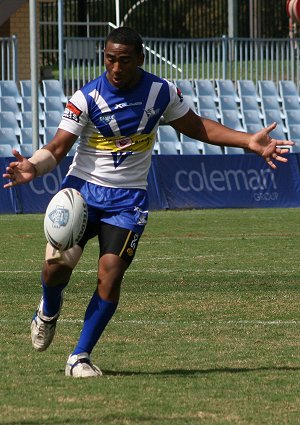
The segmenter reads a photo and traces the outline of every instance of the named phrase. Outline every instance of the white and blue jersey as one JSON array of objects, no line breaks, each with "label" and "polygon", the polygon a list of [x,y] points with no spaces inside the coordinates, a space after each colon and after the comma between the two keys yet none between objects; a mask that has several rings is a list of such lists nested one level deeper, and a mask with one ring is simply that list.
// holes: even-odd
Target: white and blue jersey
[{"label": "white and blue jersey", "polygon": [[188,112],[189,108],[182,100],[182,96],[178,95],[176,87],[171,83],[154,75],[142,70],[142,76],[139,82],[134,88],[127,90],[118,89],[110,84],[104,72],[101,76],[87,84],[73,95],[67,105],[59,128],[67,131],[80,137],[77,152],[71,165],[68,174],[98,185],[115,188],[127,188],[146,189],[148,173],[159,120],[163,115],[167,122],[175,120],[183,116]]}]

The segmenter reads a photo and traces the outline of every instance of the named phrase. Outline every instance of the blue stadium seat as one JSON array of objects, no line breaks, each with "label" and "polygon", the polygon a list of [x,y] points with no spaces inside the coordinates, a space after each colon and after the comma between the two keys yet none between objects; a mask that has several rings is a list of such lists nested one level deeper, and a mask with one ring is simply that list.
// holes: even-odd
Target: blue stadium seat
[{"label": "blue stadium seat", "polygon": [[203,96],[208,96],[212,97],[214,102],[218,102],[219,100],[213,84],[210,80],[206,79],[202,79],[198,80],[195,80],[195,89],[197,98],[201,98]]},{"label": "blue stadium seat", "polygon": [[21,112],[18,104],[15,98],[14,97],[6,96],[7,97],[2,96],[1,98],[0,96],[0,111],[3,112],[7,112],[9,111],[14,113],[17,120],[21,119],[20,118]]},{"label": "blue stadium seat", "polygon": [[214,109],[200,109],[199,111],[199,115],[204,118],[210,119],[217,122],[219,121],[218,116],[220,117],[220,114]]},{"label": "blue stadium seat", "polygon": [[253,81],[251,80],[237,80],[237,89],[239,96],[241,100],[245,96],[253,98],[258,104],[261,100],[260,96],[259,96],[255,85]]},{"label": "blue stadium seat", "polygon": [[32,145],[28,144],[23,144],[23,145],[21,144],[19,148],[20,153],[25,157],[31,157],[33,154],[33,149]]},{"label": "blue stadium seat", "polygon": [[243,127],[236,111],[230,110],[222,110],[221,113],[221,123],[227,127],[239,131],[245,131],[244,127]]},{"label": "blue stadium seat", "polygon": [[264,125],[267,126],[275,122],[277,123],[277,127],[281,127],[282,130],[285,134],[287,131],[287,129],[283,121],[282,116],[280,111],[276,110],[266,110],[264,114]]},{"label": "blue stadium seat", "polygon": [[171,143],[169,144],[174,144],[175,147],[179,152],[180,148],[180,141],[178,135],[176,131],[172,126],[168,125],[159,125],[157,133],[157,139],[159,143],[164,142]]},{"label": "blue stadium seat", "polygon": [[[31,80],[20,80],[20,86],[21,96],[24,97],[31,97],[32,88],[32,84]],[[42,94],[40,86],[38,86],[38,97],[39,103],[43,104],[44,102],[44,97]]]},{"label": "blue stadium seat", "polygon": [[228,155],[231,154],[229,155],[243,154],[245,153],[244,149],[239,147],[233,147],[225,146],[224,149],[224,153]]},{"label": "blue stadium seat", "polygon": [[256,110],[247,110],[243,111],[242,109],[242,118],[243,126],[246,128],[248,124],[255,124],[262,125],[262,120],[260,115],[258,111]]},{"label": "blue stadium seat", "polygon": [[199,140],[192,138],[182,133],[180,133],[180,140],[182,145],[185,144],[191,143],[196,144],[199,151],[202,151],[203,149],[203,142]]},{"label": "blue stadium seat", "polygon": [[[24,112],[32,112],[32,103],[31,96],[21,97],[21,111]],[[39,118],[42,119],[43,119],[44,113],[42,108],[41,103],[38,104],[39,112]]]},{"label": "blue stadium seat", "polygon": [[13,157],[12,150],[12,148],[10,144],[2,144],[0,141],[0,157]]},{"label": "blue stadium seat", "polygon": [[44,116],[44,127],[58,127],[62,119],[62,113],[58,111],[45,111]]},{"label": "blue stadium seat", "polygon": [[223,80],[217,79],[216,82],[216,86],[219,99],[222,96],[228,97],[232,97],[236,103],[240,103],[240,98],[235,88],[234,84],[231,79],[230,81],[229,79]]},{"label": "blue stadium seat", "polygon": [[161,154],[174,155],[178,155],[179,151],[176,149],[176,145],[174,144],[173,143],[160,141],[158,144],[158,154],[163,155]]},{"label": "blue stadium seat", "polygon": [[300,124],[300,107],[299,109],[293,110],[286,110],[285,113],[285,118],[287,127],[290,125],[295,125]]},{"label": "blue stadium seat", "polygon": [[190,108],[192,111],[197,113],[197,109],[194,101],[195,98],[193,96],[189,95],[183,95],[184,100]]},{"label": "blue stadium seat", "polygon": [[60,112],[61,116],[63,113],[65,108],[59,97],[46,97],[45,99],[44,106],[44,110],[47,111],[56,111]]},{"label": "blue stadium seat", "polygon": [[208,155],[222,155],[223,153],[222,148],[220,146],[208,144],[207,143],[203,143],[203,154]]},{"label": "blue stadium seat", "polygon": [[17,137],[15,134],[14,130],[10,128],[0,128],[0,144],[3,145],[9,145],[12,147],[10,148],[19,149],[19,145]]},{"label": "blue stadium seat", "polygon": [[288,80],[280,80],[279,83],[279,92],[282,99],[287,96],[293,96],[297,97],[298,101],[300,101],[300,98],[298,90],[294,81]]},{"label": "blue stadium seat", "polygon": [[16,82],[12,80],[4,80],[0,81],[0,96],[3,97],[13,97],[18,104],[21,102],[21,98]]},{"label": "blue stadium seat", "polygon": [[279,103],[280,102],[283,101],[282,100],[280,95],[274,82],[275,81],[269,80],[258,80],[258,91],[262,101],[265,96],[270,97],[275,97]]},{"label": "blue stadium seat", "polygon": [[220,109],[221,115],[223,111],[234,111],[238,117],[238,118],[242,118],[242,116],[240,111],[236,102],[232,96],[221,96],[220,99]]},{"label": "blue stadium seat", "polygon": [[8,112],[0,112],[0,128],[9,128],[13,129],[15,134],[18,136],[20,136],[20,127],[17,119],[14,113],[10,111],[6,111]]},{"label": "blue stadium seat", "polygon": [[267,95],[262,97],[262,111],[264,115],[266,110],[275,110],[279,111],[283,119],[284,116],[284,114],[281,110],[280,105],[276,97],[272,96],[267,96]]},{"label": "blue stadium seat", "polygon": [[300,110],[300,104],[299,99],[295,96],[285,96],[283,99],[283,104],[282,102],[283,110],[285,115],[288,110]]},{"label": "blue stadium seat", "polygon": [[190,141],[188,142],[183,142],[181,148],[181,154],[186,155],[199,155],[200,153],[197,142],[194,142]]},{"label": "blue stadium seat", "polygon": [[[32,144],[33,134],[32,128],[21,128],[20,131],[20,141],[21,145],[23,144],[27,144],[31,145]],[[39,145],[42,145],[41,139],[39,136]]]},{"label": "blue stadium seat", "polygon": [[49,79],[51,80],[42,80],[43,94],[45,98],[48,97],[56,97],[60,98],[61,102],[65,104],[66,104],[68,99],[67,98],[59,81],[54,79]]},{"label": "blue stadium seat", "polygon": [[210,110],[214,111],[215,115],[216,115],[217,119],[220,118],[220,113],[217,108],[216,104],[212,96],[206,95],[202,95],[204,96],[199,96],[197,99],[197,108],[199,112],[205,110]]},{"label": "blue stadium seat", "polygon": [[260,124],[247,124],[246,128],[248,133],[254,134],[255,133],[263,129],[264,128],[262,124],[262,123]]},{"label": "blue stadium seat", "polygon": [[56,126],[54,127],[45,127],[43,130],[43,142],[44,144],[48,144],[53,138],[55,135],[57,131],[57,127]]},{"label": "blue stadium seat", "polygon": [[[21,122],[21,128],[32,128],[32,123],[33,119],[32,116],[32,112],[22,112],[21,115],[20,124]],[[41,123],[39,120],[39,134],[42,134],[43,132],[43,128]]]},{"label": "blue stadium seat", "polygon": [[263,115],[260,109],[259,104],[256,99],[252,96],[244,96],[242,97],[241,98],[241,105],[240,103],[242,114],[246,111],[257,111],[261,119],[263,116]]}]

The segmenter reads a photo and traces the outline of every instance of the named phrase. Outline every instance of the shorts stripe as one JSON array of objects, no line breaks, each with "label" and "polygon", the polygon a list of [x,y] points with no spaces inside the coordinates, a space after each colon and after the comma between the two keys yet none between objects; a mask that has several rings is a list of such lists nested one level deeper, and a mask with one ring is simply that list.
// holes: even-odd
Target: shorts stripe
[{"label": "shorts stripe", "polygon": [[126,249],[127,245],[128,242],[132,233],[132,231],[130,230],[127,237],[122,249],[119,255],[121,258],[123,254],[125,249]]}]

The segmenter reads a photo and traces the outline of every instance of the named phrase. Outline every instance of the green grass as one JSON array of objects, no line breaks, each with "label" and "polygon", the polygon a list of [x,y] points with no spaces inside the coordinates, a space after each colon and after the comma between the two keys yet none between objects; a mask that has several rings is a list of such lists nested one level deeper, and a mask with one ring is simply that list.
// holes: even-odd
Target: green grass
[{"label": "green grass", "polygon": [[96,281],[96,264],[98,252],[96,241],[91,241],[66,290],[64,307],[53,344],[45,353],[35,352],[31,346],[29,326],[32,315],[40,297],[39,275],[44,253],[43,219],[42,215],[0,216],[1,247],[0,268],[0,355],[0,424],[42,424],[169,425],[197,424],[212,425],[267,425],[300,424],[300,368],[299,353],[300,343],[299,294],[299,209],[280,209],[163,211],[151,213],[149,223],[140,244],[135,260],[125,276],[119,309],[93,352],[93,360],[105,372],[101,379],[79,380],[64,377],[65,363],[78,338],[86,305],[94,289]]}]

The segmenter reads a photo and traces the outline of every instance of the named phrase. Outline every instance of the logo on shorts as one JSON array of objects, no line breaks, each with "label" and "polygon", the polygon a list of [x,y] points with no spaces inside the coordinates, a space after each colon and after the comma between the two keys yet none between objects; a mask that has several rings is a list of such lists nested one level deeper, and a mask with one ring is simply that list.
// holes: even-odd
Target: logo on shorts
[{"label": "logo on shorts", "polygon": [[131,257],[132,255],[133,257],[134,252],[132,248],[128,248],[127,251],[127,255]]},{"label": "logo on shorts", "polygon": [[135,207],[134,210],[136,213],[137,220],[137,224],[140,225],[145,226],[147,224],[148,216],[148,210],[144,211],[139,207]]},{"label": "logo on shorts", "polygon": [[69,220],[69,210],[64,208],[63,206],[56,206],[56,209],[52,211],[49,215],[49,219],[51,220],[53,224],[52,227],[55,228],[59,228],[62,226],[66,226]]}]

